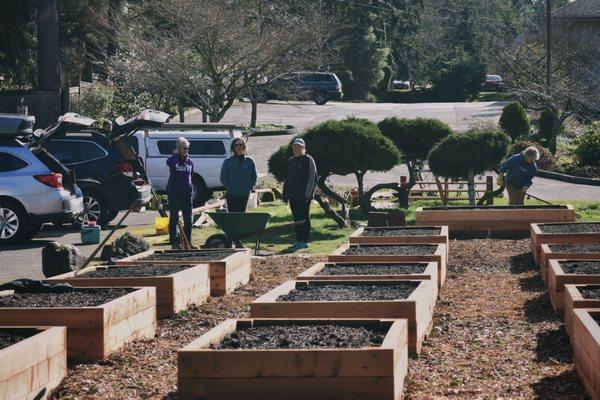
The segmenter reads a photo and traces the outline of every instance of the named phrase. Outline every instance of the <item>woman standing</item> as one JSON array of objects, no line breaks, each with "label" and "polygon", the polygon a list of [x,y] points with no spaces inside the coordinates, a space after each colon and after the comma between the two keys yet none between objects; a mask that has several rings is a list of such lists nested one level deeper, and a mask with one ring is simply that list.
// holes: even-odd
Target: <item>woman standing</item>
[{"label": "woman standing", "polygon": [[228,212],[245,212],[250,192],[251,192],[257,181],[257,176],[255,164],[252,158],[247,156],[247,150],[246,143],[243,138],[235,138],[231,144],[231,149],[232,155],[223,162],[220,175],[220,179],[226,190],[226,199]]},{"label": "woman standing", "polygon": [[169,218],[169,236],[170,242],[173,248],[179,248],[180,242],[177,235],[177,229],[180,211],[182,213],[184,224],[184,232],[188,241],[191,243],[192,221],[192,203],[194,196],[194,188],[192,184],[192,176],[194,169],[193,161],[188,156],[190,142],[183,137],[179,137],[176,142],[176,153],[167,159],[166,163],[170,171],[167,187],[168,200],[170,213]]}]

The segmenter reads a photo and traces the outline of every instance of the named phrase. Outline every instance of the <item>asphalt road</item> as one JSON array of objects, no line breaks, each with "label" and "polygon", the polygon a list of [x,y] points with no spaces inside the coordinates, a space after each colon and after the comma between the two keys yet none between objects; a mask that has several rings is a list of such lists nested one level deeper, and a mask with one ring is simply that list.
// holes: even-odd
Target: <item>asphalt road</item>
[{"label": "asphalt road", "polygon": [[[389,116],[412,118],[417,117],[425,117],[438,118],[458,130],[466,129],[474,122],[483,120],[497,121],[505,104],[501,102],[481,103],[392,104],[339,103],[333,102],[323,106],[318,106],[313,103],[300,102],[294,103],[271,102],[259,105],[258,116],[258,124],[270,123],[295,126],[297,133],[328,119],[341,119],[351,116],[367,118],[377,122]],[[72,229],[52,230],[47,226],[34,240],[25,245],[0,247],[0,283],[21,277],[41,278],[41,249],[48,243],[54,240],[77,245],[85,255],[89,255],[96,246],[80,245],[80,234]],[[539,178],[536,178],[530,193],[550,201],[557,200],[600,200],[600,187],[577,185]],[[250,152],[256,162],[260,174],[267,175],[267,160],[274,151],[291,140],[292,135],[259,137],[250,138],[249,145]],[[248,123],[250,114],[250,103],[236,102],[223,119],[223,123]],[[366,174],[365,181],[367,185],[399,179],[401,175],[408,175],[404,167],[396,167],[391,172]],[[152,224],[157,215],[154,211],[131,215],[126,222],[129,226]],[[337,185],[356,185],[355,178],[351,176],[335,176],[330,180]],[[187,117],[187,122],[201,122],[201,114],[192,112]],[[102,231],[103,238],[109,231]]]}]

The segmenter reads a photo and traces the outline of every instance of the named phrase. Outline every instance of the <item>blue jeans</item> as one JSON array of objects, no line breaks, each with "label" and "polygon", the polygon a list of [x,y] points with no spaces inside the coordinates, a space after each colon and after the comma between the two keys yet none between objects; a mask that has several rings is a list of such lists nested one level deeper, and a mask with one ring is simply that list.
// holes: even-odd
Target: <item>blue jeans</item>
[{"label": "blue jeans", "polygon": [[170,215],[169,216],[169,240],[172,245],[177,245],[181,243],[177,232],[178,226],[179,214],[180,210],[183,218],[184,232],[191,245],[192,223],[192,197],[182,198],[178,196],[173,196],[169,195],[168,198]]}]

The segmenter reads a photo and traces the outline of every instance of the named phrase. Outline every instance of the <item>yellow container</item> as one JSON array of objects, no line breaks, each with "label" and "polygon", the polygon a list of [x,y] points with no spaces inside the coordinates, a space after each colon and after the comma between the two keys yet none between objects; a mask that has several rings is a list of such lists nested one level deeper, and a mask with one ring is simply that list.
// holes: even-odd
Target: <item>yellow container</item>
[{"label": "yellow container", "polygon": [[156,218],[155,219],[155,223],[156,235],[161,235],[168,234],[169,217],[158,217]]}]

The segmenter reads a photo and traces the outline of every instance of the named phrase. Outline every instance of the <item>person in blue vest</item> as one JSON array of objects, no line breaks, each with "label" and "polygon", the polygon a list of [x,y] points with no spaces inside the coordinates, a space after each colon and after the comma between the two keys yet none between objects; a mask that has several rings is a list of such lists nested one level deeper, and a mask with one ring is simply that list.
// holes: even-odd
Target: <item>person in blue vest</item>
[{"label": "person in blue vest", "polygon": [[220,180],[226,190],[226,199],[228,212],[245,212],[247,205],[249,196],[257,181],[257,175],[255,163],[251,157],[247,156],[247,148],[246,143],[243,138],[235,138],[231,144],[231,149],[232,155],[223,162],[220,174]]},{"label": "person in blue vest", "polygon": [[190,145],[189,141],[183,137],[179,137],[176,142],[176,151],[172,156],[167,159],[166,164],[169,168],[170,174],[167,185],[168,200],[170,213],[169,218],[169,238],[172,248],[176,249],[180,247],[180,242],[177,233],[177,229],[180,211],[182,213],[184,230],[187,239],[191,244],[192,224],[192,207],[194,195],[194,187],[192,183],[192,177],[194,170],[194,165],[188,154]]},{"label": "person in blue vest", "polygon": [[296,242],[289,248],[289,252],[309,247],[308,241],[311,228],[310,215],[310,206],[315,194],[317,178],[317,171],[315,161],[311,156],[306,154],[305,141],[301,138],[297,138],[292,141],[293,155],[288,161],[283,189],[282,197],[285,202],[289,202],[294,222],[305,221],[304,223],[295,226]]},{"label": "person in blue vest", "polygon": [[532,146],[527,148],[522,152],[513,155],[502,163],[500,168],[501,174],[497,180],[500,185],[505,184],[509,197],[509,205],[523,205],[527,191],[533,185],[533,179],[537,173],[537,167],[536,162],[540,157],[538,149]]}]

